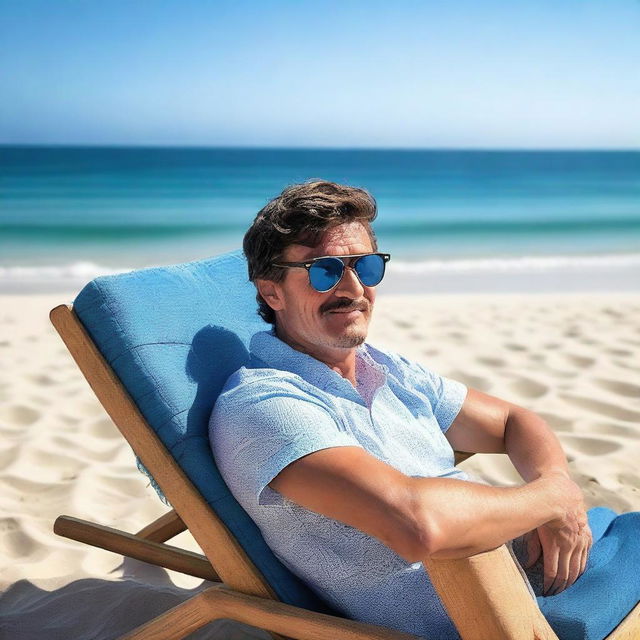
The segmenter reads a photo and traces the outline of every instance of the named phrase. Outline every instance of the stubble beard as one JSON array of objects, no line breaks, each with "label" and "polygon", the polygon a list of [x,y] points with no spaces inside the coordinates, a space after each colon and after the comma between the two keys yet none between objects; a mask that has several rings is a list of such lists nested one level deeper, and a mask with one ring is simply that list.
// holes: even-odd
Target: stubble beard
[{"label": "stubble beard", "polygon": [[354,348],[359,346],[363,344],[366,339],[366,335],[361,334],[359,335],[347,335],[339,336],[335,341],[333,346],[340,348]]},{"label": "stubble beard", "polygon": [[333,348],[350,349],[360,346],[366,341],[368,326],[353,326],[347,328],[343,334],[336,336],[326,337],[325,342],[326,346]]}]

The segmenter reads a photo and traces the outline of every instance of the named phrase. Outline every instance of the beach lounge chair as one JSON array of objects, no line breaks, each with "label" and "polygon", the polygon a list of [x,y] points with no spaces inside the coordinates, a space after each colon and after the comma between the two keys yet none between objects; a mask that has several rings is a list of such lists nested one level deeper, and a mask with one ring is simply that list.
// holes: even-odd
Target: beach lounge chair
[{"label": "beach lounge chair", "polygon": [[[63,304],[51,310],[50,318],[96,395],[174,509],[134,535],[70,517],[60,516],[54,526],[55,533],[134,558],[208,580],[213,584],[190,599],[123,637],[135,639],[181,638],[217,618],[234,619],[287,637],[314,640],[387,640],[414,637],[398,631],[350,620],[335,613],[279,562],[262,539],[260,531],[234,499],[215,468],[207,436],[208,419],[216,397],[228,375],[246,361],[250,335],[267,327],[256,313],[255,292],[246,275],[246,265],[241,254],[236,252],[203,261],[97,278],[82,290],[72,306]],[[529,592],[505,546],[464,560],[426,562],[429,574],[464,640],[557,639]],[[618,620],[582,629],[585,638],[605,637],[618,640],[640,638],[640,611],[638,607],[612,632]],[[205,555],[185,551],[164,543],[188,528]],[[575,612],[568,604],[563,614],[571,622]]]}]

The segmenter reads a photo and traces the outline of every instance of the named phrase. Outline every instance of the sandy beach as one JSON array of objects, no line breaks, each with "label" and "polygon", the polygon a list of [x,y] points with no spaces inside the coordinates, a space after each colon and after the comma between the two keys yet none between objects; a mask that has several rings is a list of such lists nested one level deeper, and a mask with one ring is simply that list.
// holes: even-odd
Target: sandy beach
[{"label": "sandy beach", "polygon": [[[135,532],[167,510],[136,468],[133,455],[101,407],[48,320],[48,311],[59,303],[72,301],[73,294],[0,296],[0,636],[13,639],[114,638],[192,595],[202,582],[61,538],[52,533],[53,520],[62,513]],[[604,505],[621,512],[640,510],[640,322],[640,293],[519,294],[379,296],[369,342],[395,350],[442,374],[534,410],[544,417],[561,439],[574,478],[583,489],[588,506]],[[519,477],[504,456],[477,456],[463,465],[493,484],[518,483]],[[266,634],[222,620],[192,638],[265,638]],[[198,551],[189,533],[183,533],[172,544]]]}]

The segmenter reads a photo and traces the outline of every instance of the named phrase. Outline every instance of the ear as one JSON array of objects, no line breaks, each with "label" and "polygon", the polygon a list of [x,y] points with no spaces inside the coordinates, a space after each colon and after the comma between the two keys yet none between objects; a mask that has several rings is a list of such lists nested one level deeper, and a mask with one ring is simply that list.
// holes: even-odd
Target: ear
[{"label": "ear", "polygon": [[284,301],[281,289],[277,283],[273,281],[264,279],[256,279],[255,283],[258,291],[267,304],[275,311],[281,311],[284,307]]}]

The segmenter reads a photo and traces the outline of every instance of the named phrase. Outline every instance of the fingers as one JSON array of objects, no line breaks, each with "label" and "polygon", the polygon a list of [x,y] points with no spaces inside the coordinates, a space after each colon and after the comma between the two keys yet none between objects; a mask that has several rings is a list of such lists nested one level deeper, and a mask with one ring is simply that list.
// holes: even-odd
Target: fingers
[{"label": "fingers", "polygon": [[555,576],[547,576],[545,571],[545,580],[547,583],[551,579],[550,585],[545,594],[547,596],[555,595],[566,589],[569,573],[570,561],[570,557],[565,554],[559,554],[557,561],[557,568]]},{"label": "fingers", "polygon": [[569,563],[566,583],[564,585],[558,592],[559,592],[571,586],[581,574],[583,570],[581,570],[584,551],[584,545],[579,546],[571,556]]},{"label": "fingers", "polygon": [[524,568],[525,570],[531,568],[537,561],[542,553],[542,549],[538,534],[536,529],[525,534],[526,552],[527,550],[526,562]]},{"label": "fingers", "polygon": [[584,532],[585,538],[585,544],[582,553],[579,576],[585,571],[591,547],[593,543],[593,539],[592,534],[590,529],[587,524],[586,531]]},{"label": "fingers", "polygon": [[589,548],[585,546],[582,551],[580,563],[580,568],[578,577],[583,574],[585,570],[588,557],[589,549]]},{"label": "fingers", "polygon": [[549,549],[545,549],[543,560],[544,560],[544,570],[543,593],[544,596],[554,595],[555,590],[558,573],[558,568],[560,555],[558,547],[556,545],[552,545]]},{"label": "fingers", "polygon": [[592,541],[591,531],[586,527],[579,539],[577,545],[569,550],[563,551],[554,545],[547,551],[545,548],[544,577],[544,596],[556,595],[572,585],[585,570]]}]

